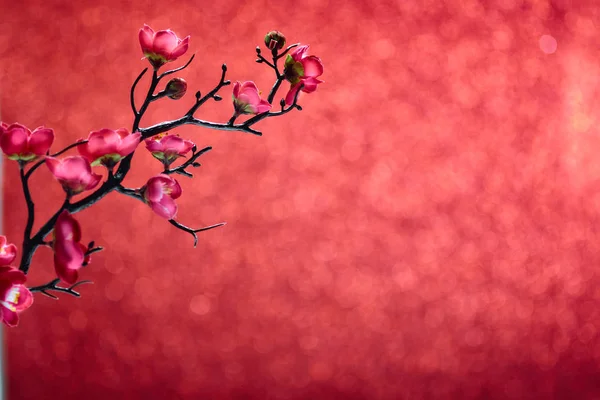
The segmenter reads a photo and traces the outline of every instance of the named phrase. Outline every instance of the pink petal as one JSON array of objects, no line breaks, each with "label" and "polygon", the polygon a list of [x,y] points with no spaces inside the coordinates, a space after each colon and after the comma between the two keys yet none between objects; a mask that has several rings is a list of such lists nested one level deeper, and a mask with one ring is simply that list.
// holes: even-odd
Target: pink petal
[{"label": "pink petal", "polygon": [[77,242],[81,240],[81,227],[79,223],[68,211],[64,210],[59,216],[55,224],[54,231],[55,239],[58,243],[66,240],[73,241],[77,241]]},{"label": "pink petal", "polygon": [[107,154],[117,153],[118,147],[121,141],[121,138],[118,133],[110,129],[102,129],[102,130],[90,133],[87,146],[88,146],[88,151],[97,158]]},{"label": "pink petal", "polygon": [[6,245],[7,241],[7,240],[6,236],[2,235],[0,235],[0,248]]},{"label": "pink petal", "polygon": [[154,32],[149,26],[145,25],[139,32],[139,39],[140,43],[143,53],[147,53],[152,52],[153,48],[153,44]]},{"label": "pink petal", "polygon": [[53,142],[54,138],[54,133],[52,129],[41,127],[34,129],[29,139],[29,150],[33,153],[37,155],[45,155],[48,151]]},{"label": "pink petal", "polygon": [[123,157],[124,157],[135,151],[140,142],[141,133],[133,133],[135,134],[130,134],[123,138],[120,145],[118,153]]},{"label": "pink petal", "polygon": [[289,90],[286,96],[285,101],[287,105],[289,105],[293,104],[295,95],[298,91],[300,86],[299,82],[298,84],[292,85]]},{"label": "pink petal", "polygon": [[9,265],[16,257],[17,249],[16,245],[11,243],[5,246],[2,246],[4,251],[4,255],[0,253],[0,264],[3,265]]},{"label": "pink petal", "polygon": [[84,253],[78,242],[68,240],[55,242],[55,253],[54,258],[55,270],[58,277],[65,282],[71,284],[76,283],[78,275],[77,270],[81,268],[84,261]]},{"label": "pink petal", "polygon": [[268,101],[264,100],[260,100],[260,102],[257,107],[257,113],[261,113],[266,112],[270,110],[272,106],[271,105]]},{"label": "pink petal", "polygon": [[315,91],[317,89],[317,85],[321,83],[322,83],[322,81],[318,79],[311,77],[310,78],[306,78],[301,80],[301,82],[303,85],[302,91],[307,93],[311,93]]},{"label": "pink petal", "polygon": [[164,183],[159,180],[155,180],[154,181],[152,177],[148,182],[144,194],[145,199],[149,202],[157,202],[161,200],[164,195],[163,186],[164,188]]},{"label": "pink petal", "polygon": [[29,130],[21,125],[13,124],[8,128],[0,138],[0,146],[5,154],[9,155],[25,153],[28,152],[27,143],[28,142]]},{"label": "pink petal", "polygon": [[10,327],[14,327],[18,325],[19,320],[18,313],[14,312],[3,306],[1,307],[2,311],[2,319],[5,324]]},{"label": "pink petal", "polygon": [[304,70],[304,77],[317,77],[323,74],[324,69],[321,61],[318,57],[314,56],[310,56],[302,59],[301,63],[302,63]]},{"label": "pink petal", "polygon": [[85,187],[85,190],[90,190],[97,186],[100,181],[101,181],[102,175],[92,173],[90,177],[87,179],[86,180],[87,183]]},{"label": "pink petal", "polygon": [[189,36],[188,36],[182,40],[172,51],[169,57],[167,58],[170,60],[174,60],[186,53],[188,49],[189,43]]},{"label": "pink petal", "polygon": [[186,145],[183,139],[177,136],[173,135],[169,135],[162,139],[161,142],[163,145],[164,151],[178,154],[185,149]]},{"label": "pink petal", "polygon": [[146,141],[145,139],[146,148],[151,152],[160,152],[164,151],[164,147],[161,142],[153,139],[147,139]]},{"label": "pink petal", "polygon": [[294,61],[300,61],[305,55],[305,54],[309,47],[308,45],[304,45],[296,48],[297,49],[293,51],[291,55]]},{"label": "pink petal", "polygon": [[58,172],[60,171],[61,163],[57,158],[51,157],[47,156],[49,157],[45,157],[45,163],[49,169],[52,174],[56,177]]},{"label": "pink petal", "polygon": [[[91,163],[96,160],[97,157],[96,157],[90,153],[88,148],[88,144],[87,143],[82,145],[77,146],[77,149],[80,155],[85,158]],[[78,142],[83,141],[83,139],[79,139]]]},{"label": "pink petal", "polygon": [[238,98],[241,84],[239,81],[236,81],[233,88],[233,96],[236,98]]},{"label": "pink petal", "polygon": [[182,193],[182,191],[181,187],[176,179],[173,179],[173,182],[167,186],[171,189],[170,197],[173,199],[176,199],[180,197]]},{"label": "pink petal", "polygon": [[9,287],[16,284],[21,284],[25,283],[27,278],[25,274],[17,268],[10,266],[2,266],[0,269],[0,280],[3,284],[3,287],[7,282]]},{"label": "pink petal", "polygon": [[171,219],[175,218],[177,211],[177,206],[174,200],[168,196],[164,196],[160,202],[151,202],[150,206],[153,211],[160,216],[167,219]]},{"label": "pink petal", "polygon": [[172,51],[177,47],[178,43],[178,39],[175,33],[170,30],[163,30],[159,31],[155,34],[153,46],[153,52],[162,56],[168,59]]},{"label": "pink petal", "polygon": [[18,285],[19,297],[16,304],[15,303],[15,308],[19,311],[23,311],[30,307],[32,305],[33,301],[33,296],[31,292],[24,286],[22,285]]}]

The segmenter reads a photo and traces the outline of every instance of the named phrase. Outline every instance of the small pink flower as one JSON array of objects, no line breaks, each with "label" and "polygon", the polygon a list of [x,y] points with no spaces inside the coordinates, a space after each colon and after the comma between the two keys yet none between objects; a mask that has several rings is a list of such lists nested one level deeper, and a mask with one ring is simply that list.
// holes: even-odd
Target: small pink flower
[{"label": "small pink flower", "polygon": [[323,74],[323,65],[320,59],[315,56],[308,56],[306,53],[308,49],[309,45],[305,45],[299,47],[290,54],[287,55],[284,68],[284,76],[291,84],[290,89],[286,95],[285,102],[289,105],[293,104],[294,98],[302,83],[302,91],[308,93],[314,92],[322,81],[316,78]]},{"label": "small pink flower", "polygon": [[126,128],[121,128],[116,130],[106,129],[91,132],[88,137],[88,142],[77,147],[80,154],[88,160],[92,166],[103,165],[111,169],[123,158],[132,153],[136,148],[140,141],[141,133],[130,134]]},{"label": "small pink flower", "polygon": [[0,235],[0,265],[4,266],[10,264],[15,259],[17,250],[17,246],[11,243],[7,243],[7,239],[4,235]]},{"label": "small pink flower", "polygon": [[57,219],[53,233],[54,238],[53,242],[55,271],[58,277],[63,281],[69,284],[75,284],[78,278],[78,270],[85,264],[89,263],[89,256],[86,256],[87,247],[81,243],[81,228],[79,223],[68,211],[64,210]]},{"label": "small pink flower", "polygon": [[155,33],[153,29],[145,24],[139,33],[139,39],[144,56],[148,59],[155,69],[157,69],[166,63],[175,60],[187,51],[189,43],[189,35],[182,40],[171,30],[161,30]]},{"label": "small pink flower", "polygon": [[162,161],[166,168],[179,157],[183,157],[187,153],[194,147],[194,143],[191,141],[183,139],[176,135],[171,134],[167,135],[157,135],[145,141],[146,147],[152,154],[156,158],[161,161]]},{"label": "small pink flower", "polygon": [[236,115],[243,114],[257,114],[269,111],[271,108],[271,104],[267,101],[260,98],[260,93],[254,82],[248,81],[241,83],[238,81],[234,84],[233,91],[233,102]]},{"label": "small pink flower", "polygon": [[0,146],[9,159],[27,162],[32,160],[39,156],[45,155],[48,151],[54,139],[54,134],[52,129],[41,127],[37,128],[32,132],[24,126],[19,124],[13,124],[9,126],[2,124],[0,139]]},{"label": "small pink flower", "polygon": [[5,132],[8,127],[8,124],[1,121],[0,122],[0,136]]},{"label": "small pink flower", "polygon": [[66,192],[70,195],[74,195],[84,191],[93,189],[101,180],[101,175],[93,173],[89,162],[84,157],[78,156],[70,156],[61,160],[51,157],[46,157],[46,164],[55,177],[61,184]]},{"label": "small pink flower", "polygon": [[145,186],[141,188],[142,195],[145,201],[152,209],[156,213],[162,217],[167,219],[171,219],[175,218],[177,211],[177,205],[174,200],[180,197],[182,193],[182,189],[176,180],[165,174],[160,174],[151,178],[150,178]]},{"label": "small pink flower", "polygon": [[23,285],[26,281],[26,275],[21,271],[11,266],[0,266],[0,300],[2,321],[8,326],[13,327],[17,325],[19,320],[18,314],[31,306],[33,302],[33,294]]}]

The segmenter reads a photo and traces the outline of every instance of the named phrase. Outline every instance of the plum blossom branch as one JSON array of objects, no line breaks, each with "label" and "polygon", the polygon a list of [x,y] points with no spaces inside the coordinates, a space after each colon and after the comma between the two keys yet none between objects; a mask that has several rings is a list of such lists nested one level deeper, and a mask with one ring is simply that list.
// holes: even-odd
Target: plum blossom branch
[{"label": "plum blossom branch", "polygon": [[84,284],[93,284],[93,282],[88,280],[80,281],[68,287],[64,287],[58,286],[61,280],[57,278],[43,285],[28,288],[31,293],[39,292],[53,299],[58,300],[59,298],[55,295],[47,291],[52,291],[66,293],[71,295],[75,297],[81,297],[80,293],[74,290],[77,287]]},{"label": "plum blossom branch", "polygon": [[193,60],[195,56],[195,54],[193,54],[189,60],[188,59],[187,63],[180,67],[170,70],[166,71],[160,75],[159,76],[158,78],[159,80],[169,75],[180,71],[186,68],[190,65]]},{"label": "plum blossom branch", "polygon": [[226,64],[222,64],[222,71],[219,83],[208,93],[202,97],[200,90],[196,94],[196,102],[190,109],[186,114],[186,116],[193,117],[193,115],[197,110],[200,107],[209,99],[212,98],[216,101],[220,101],[222,98],[216,94],[222,87],[230,85],[230,81],[225,79],[227,68]]},{"label": "plum blossom branch", "polygon": [[200,156],[209,151],[213,148],[209,146],[204,148],[197,152],[195,145],[192,151],[193,153],[191,157],[182,164],[174,168],[164,170],[163,173],[168,175],[173,174],[178,174],[186,176],[191,178],[194,175],[185,170],[190,166],[196,168],[202,165],[196,161]]},{"label": "plum blossom branch", "polygon": [[135,89],[137,85],[146,72],[147,72],[148,68],[145,68],[138,76],[135,80],[131,88],[130,93],[130,102],[133,113],[135,115],[139,114],[135,104]]}]

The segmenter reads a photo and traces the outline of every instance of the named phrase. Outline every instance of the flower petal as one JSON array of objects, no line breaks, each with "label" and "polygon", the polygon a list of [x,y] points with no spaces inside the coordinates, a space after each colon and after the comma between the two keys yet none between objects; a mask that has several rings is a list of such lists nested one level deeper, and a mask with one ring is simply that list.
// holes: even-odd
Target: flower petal
[{"label": "flower petal", "polygon": [[178,39],[175,33],[170,30],[163,30],[159,31],[155,34],[153,46],[153,52],[162,56],[168,59],[172,52],[178,45]]},{"label": "flower petal", "polygon": [[30,133],[28,129],[21,125],[13,124],[7,128],[5,132],[0,137],[0,146],[5,154],[10,155],[19,154],[28,152],[27,144]]},{"label": "flower petal", "polygon": [[1,309],[2,315],[2,319],[5,324],[10,327],[14,327],[18,325],[19,319],[18,315],[16,312],[12,311],[7,308],[2,306]]},{"label": "flower petal", "polygon": [[120,143],[118,154],[124,157],[130,154],[135,151],[140,142],[141,133],[137,132],[139,133],[130,134],[122,138],[121,145]]},{"label": "flower petal", "polygon": [[164,196],[160,202],[154,202],[150,203],[150,206],[153,211],[160,216],[167,219],[172,219],[176,217],[178,207],[174,200],[168,196]]},{"label": "flower petal", "polygon": [[34,129],[29,139],[29,150],[33,153],[37,155],[45,155],[48,151],[53,142],[54,138],[54,133],[52,129],[41,127]]},{"label": "flower petal", "polygon": [[321,61],[318,57],[314,56],[310,56],[303,58],[301,62],[303,66],[304,70],[304,77],[317,77],[323,74],[324,69],[323,65]]},{"label": "flower petal", "polygon": [[292,85],[289,90],[287,94],[285,99],[286,105],[290,105],[293,104],[295,96],[299,89],[300,85],[300,83],[294,85]]},{"label": "flower petal", "polygon": [[172,51],[169,57],[167,58],[170,60],[174,60],[186,53],[188,49],[189,43],[189,36],[188,36],[182,40]]},{"label": "flower petal", "polygon": [[152,52],[153,46],[154,30],[147,25],[143,25],[145,26],[139,31],[139,39],[143,54],[144,53]]}]

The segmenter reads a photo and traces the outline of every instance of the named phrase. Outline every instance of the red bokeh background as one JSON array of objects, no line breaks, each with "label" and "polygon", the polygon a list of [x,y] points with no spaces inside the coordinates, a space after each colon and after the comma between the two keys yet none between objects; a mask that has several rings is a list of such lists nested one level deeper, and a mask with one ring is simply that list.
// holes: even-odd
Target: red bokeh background
[{"label": "red bokeh background", "polygon": [[[95,283],[81,288],[82,299],[62,295],[59,302],[39,295],[16,329],[5,330],[9,399],[409,399],[543,399],[597,399],[600,394],[599,228],[600,178],[598,103],[600,64],[598,30],[600,7],[595,1],[544,0],[322,1],[115,1],[93,2],[0,0],[0,95],[3,121],[55,128],[56,150],[98,128],[132,126],[128,98],[130,84],[144,66],[136,34],[143,23],[190,36],[196,60],[181,76],[189,82],[191,94],[178,102],[167,100],[154,103],[142,125],[179,117],[191,105],[194,90],[208,91],[218,82],[221,62],[228,63],[230,80],[254,80],[265,93],[274,79],[267,67],[254,63],[254,48],[271,28],[283,31],[291,42],[308,43],[325,64],[324,84],[314,94],[300,96],[304,110],[260,123],[263,137],[184,126],[177,133],[215,149],[205,155],[193,181],[182,177],[179,221],[195,227],[227,220],[227,226],[202,234],[195,250],[190,236],[173,228],[141,203],[114,193],[79,215],[86,239],[107,247],[81,275]],[[4,233],[17,244],[21,241],[25,211],[15,163],[4,162]],[[44,167],[33,180],[40,225],[60,205],[61,190]],[[138,187],[161,168],[142,148],[136,158],[126,186]],[[33,286],[54,277],[50,249],[39,250],[28,279]],[[197,116],[223,122],[231,115],[230,88],[224,88],[222,103],[206,103]]]}]

